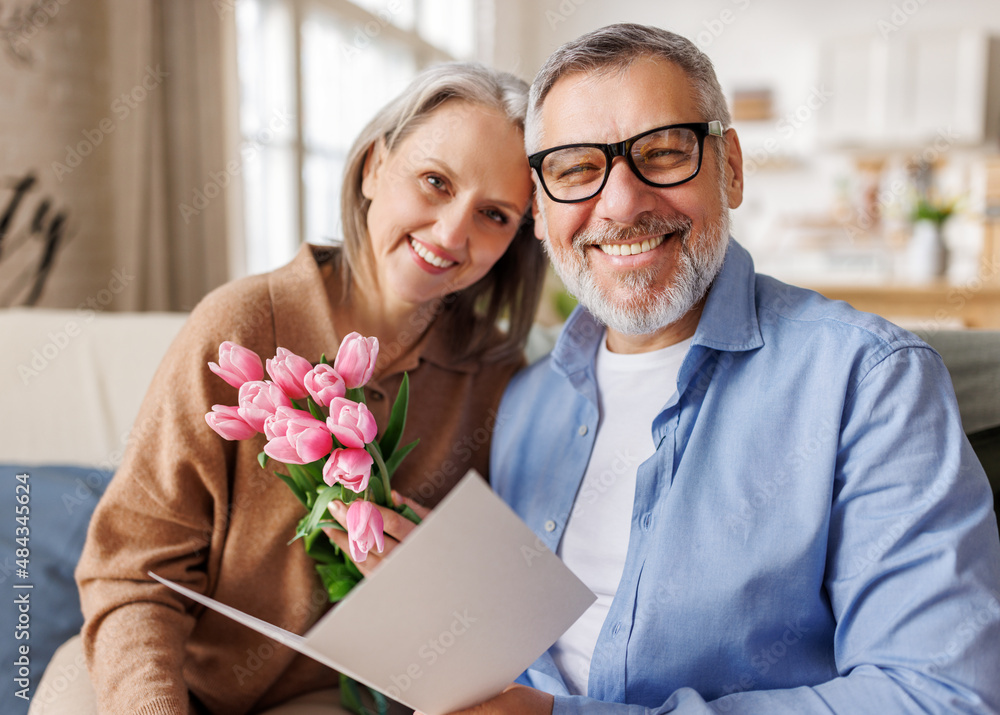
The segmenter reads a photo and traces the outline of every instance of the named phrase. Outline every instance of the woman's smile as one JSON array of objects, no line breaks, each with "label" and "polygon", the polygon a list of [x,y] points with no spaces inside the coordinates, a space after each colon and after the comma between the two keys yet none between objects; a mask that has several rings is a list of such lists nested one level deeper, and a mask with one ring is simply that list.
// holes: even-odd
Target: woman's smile
[{"label": "woman's smile", "polygon": [[371,202],[366,220],[375,256],[379,290],[383,297],[404,311],[471,286],[485,276],[510,245],[530,200],[532,186],[520,131],[500,112],[455,99],[439,106],[415,130],[390,149],[379,143],[366,162],[362,190]]},{"label": "woman's smile", "polygon": [[430,246],[410,236],[408,240],[409,245],[415,255],[417,265],[431,273],[441,273],[457,264],[459,261],[450,257],[446,257],[441,249]]}]

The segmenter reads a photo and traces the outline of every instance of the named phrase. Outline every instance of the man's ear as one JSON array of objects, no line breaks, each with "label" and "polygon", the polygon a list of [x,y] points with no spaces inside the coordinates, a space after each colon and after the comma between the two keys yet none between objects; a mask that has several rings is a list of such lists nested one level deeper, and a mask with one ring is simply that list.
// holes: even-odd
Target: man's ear
[{"label": "man's ear", "polygon": [[543,199],[541,195],[541,188],[536,185],[531,204],[531,209],[533,221],[533,228],[535,237],[541,241],[545,241],[545,221],[540,208],[540,203]]},{"label": "man's ear", "polygon": [[384,161],[385,151],[384,139],[380,138],[368,149],[363,166],[363,171],[361,188],[363,196],[371,201],[374,198],[375,190],[378,180],[379,172]]},{"label": "man's ear", "polygon": [[728,199],[729,208],[734,209],[741,205],[743,198],[744,177],[741,146],[735,129],[731,128],[725,132],[726,149],[727,153],[725,169],[726,191]]}]

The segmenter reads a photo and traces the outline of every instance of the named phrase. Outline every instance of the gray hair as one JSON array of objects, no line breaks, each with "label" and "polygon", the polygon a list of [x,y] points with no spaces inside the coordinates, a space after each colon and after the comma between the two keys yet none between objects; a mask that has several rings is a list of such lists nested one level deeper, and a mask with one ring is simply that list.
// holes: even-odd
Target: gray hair
[{"label": "gray hair", "polygon": [[351,267],[371,278],[372,259],[367,228],[367,215],[370,202],[363,194],[362,185],[365,162],[371,150],[381,140],[389,153],[420,126],[434,110],[448,100],[461,100],[499,111],[523,132],[527,100],[525,83],[517,77],[473,63],[446,63],[430,67],[416,76],[403,92],[385,105],[362,130],[347,154],[341,193],[341,211],[344,234],[344,249]]},{"label": "gray hair", "polygon": [[689,40],[679,35],[659,28],[628,23],[605,26],[561,46],[548,59],[536,76],[530,90],[525,136],[528,154],[542,149],[541,111],[545,98],[557,81],[565,75],[578,72],[602,72],[624,71],[637,59],[653,57],[672,62],[683,70],[692,83],[702,121],[720,120],[725,130],[731,123],[731,115],[710,59]]},{"label": "gray hair", "polygon": [[[341,210],[343,234],[343,258],[341,268],[345,290],[355,281],[362,290],[370,290],[375,282],[374,257],[366,221],[371,201],[362,192],[365,160],[379,141],[390,154],[440,106],[449,101],[461,101],[500,112],[523,134],[528,85],[516,76],[475,63],[446,63],[430,67],[416,76],[403,92],[381,109],[360,133],[347,155],[341,192]],[[533,223],[528,210],[509,248],[486,275],[475,284],[447,298],[443,318],[452,337],[456,354],[502,360],[518,352],[525,343],[540,296],[545,269],[544,253],[533,233]],[[509,328],[502,344],[487,350],[497,319],[502,316],[509,318]]]}]

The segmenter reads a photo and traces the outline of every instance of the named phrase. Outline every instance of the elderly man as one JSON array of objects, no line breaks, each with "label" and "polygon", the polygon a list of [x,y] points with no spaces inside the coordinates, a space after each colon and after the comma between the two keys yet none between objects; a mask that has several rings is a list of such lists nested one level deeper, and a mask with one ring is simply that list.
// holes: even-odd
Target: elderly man
[{"label": "elderly man", "polygon": [[939,356],[914,336],[876,317],[755,273],[750,255],[729,236],[729,210],[741,204],[744,179],[740,146],[710,61],[689,41],[656,28],[619,24],[599,30],[558,49],[534,80],[526,139],[537,186],[536,229],[561,277],[580,302],[551,354],[515,378],[505,395],[492,448],[494,488],[596,594],[599,600],[522,678],[522,683],[475,712],[879,713],[1000,711],[1000,544],[986,476],[964,436],[948,374]]}]

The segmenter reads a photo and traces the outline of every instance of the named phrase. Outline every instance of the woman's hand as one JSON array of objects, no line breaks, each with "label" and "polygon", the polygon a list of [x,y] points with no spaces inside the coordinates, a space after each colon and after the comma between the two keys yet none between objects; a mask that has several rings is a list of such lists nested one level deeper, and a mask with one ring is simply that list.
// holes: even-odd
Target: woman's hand
[{"label": "woman's hand", "polygon": [[[551,715],[554,700],[553,696],[538,690],[517,684],[512,684],[505,689],[503,693],[489,700],[467,709],[457,711],[450,715]],[[415,711],[414,715],[423,715]]]},{"label": "woman's hand", "polygon": [[[365,561],[356,565],[363,575],[367,577],[395,547],[405,539],[417,525],[394,510],[376,505],[383,519],[385,541],[383,553],[370,550]],[[347,532],[329,527],[323,529],[331,541],[346,553],[350,554]],[[393,502],[397,505],[407,504],[422,520],[431,512],[430,510],[392,490]],[[331,501],[328,510],[336,521],[346,528],[347,512],[348,508],[342,501]]]}]

